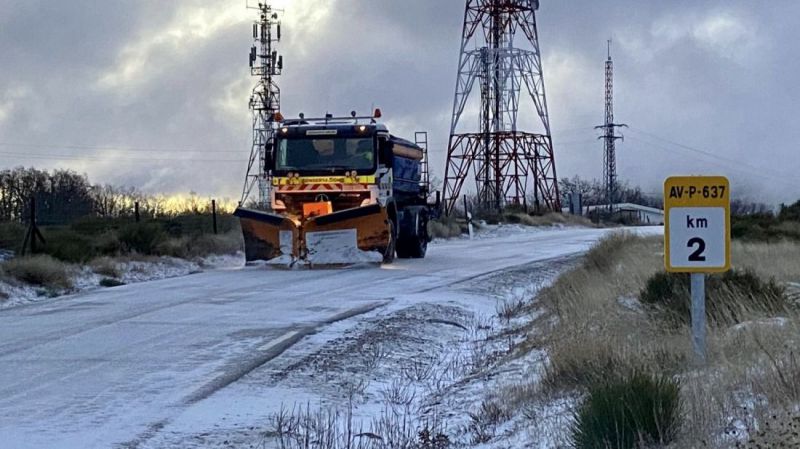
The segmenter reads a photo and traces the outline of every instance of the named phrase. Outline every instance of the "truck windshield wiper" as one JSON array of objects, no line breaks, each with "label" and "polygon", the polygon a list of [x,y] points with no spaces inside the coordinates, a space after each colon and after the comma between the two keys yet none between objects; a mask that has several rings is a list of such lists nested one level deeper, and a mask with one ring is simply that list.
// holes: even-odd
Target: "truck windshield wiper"
[{"label": "truck windshield wiper", "polygon": [[317,169],[329,171],[333,172],[338,170],[343,171],[355,170],[354,168],[349,166],[339,165],[311,165],[304,168],[311,169]]}]

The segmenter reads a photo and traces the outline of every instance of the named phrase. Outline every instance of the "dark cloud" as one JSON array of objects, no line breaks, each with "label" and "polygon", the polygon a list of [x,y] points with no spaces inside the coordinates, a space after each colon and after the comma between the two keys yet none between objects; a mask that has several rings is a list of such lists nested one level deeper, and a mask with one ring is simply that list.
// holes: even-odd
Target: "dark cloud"
[{"label": "dark cloud", "polygon": [[[250,43],[248,14],[243,0],[213,0],[100,2],[85,0],[58,2],[0,0],[0,156],[4,165],[69,166],[88,173],[94,180],[143,186],[152,190],[238,196],[249,147],[248,95],[252,82],[247,73],[246,56]],[[790,0],[763,2],[720,0],[651,2],[624,0],[611,2],[543,0],[538,18],[559,175],[601,176],[602,147],[592,127],[603,121],[603,68],[606,38],[615,38],[617,118],[632,125],[619,152],[620,177],[655,192],[665,176],[676,173],[719,172],[731,176],[741,192],[768,201],[788,201],[800,196],[796,148],[800,133],[794,113],[799,95],[796,82],[800,73],[795,36],[800,3]],[[441,175],[451,111],[464,2],[460,0],[293,0],[286,3],[283,51],[287,67],[281,79],[285,114],[362,111],[380,105],[392,130],[407,135],[420,128],[431,132],[435,172]],[[117,151],[59,148],[63,145],[148,149],[162,151]],[[37,144],[41,147],[14,147],[11,143]]]}]

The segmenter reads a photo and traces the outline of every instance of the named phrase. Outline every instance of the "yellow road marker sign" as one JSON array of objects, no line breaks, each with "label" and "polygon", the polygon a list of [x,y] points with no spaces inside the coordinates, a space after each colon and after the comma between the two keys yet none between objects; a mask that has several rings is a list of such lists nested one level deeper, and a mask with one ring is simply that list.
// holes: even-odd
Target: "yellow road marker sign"
[{"label": "yellow road marker sign", "polygon": [[682,176],[668,178],[664,185],[665,227],[665,267],[668,272],[701,273],[716,273],[731,270],[731,253],[730,184],[727,178],[719,176]]}]

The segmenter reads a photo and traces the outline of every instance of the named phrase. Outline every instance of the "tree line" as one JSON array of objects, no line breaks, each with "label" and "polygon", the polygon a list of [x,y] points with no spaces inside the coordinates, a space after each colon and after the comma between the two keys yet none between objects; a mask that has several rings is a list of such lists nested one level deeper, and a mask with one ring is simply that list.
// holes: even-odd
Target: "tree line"
[{"label": "tree line", "polygon": [[[86,175],[69,170],[58,169],[51,171],[19,167],[0,171],[0,222],[27,222],[30,215],[31,199],[35,199],[37,220],[40,224],[47,225],[67,224],[77,219],[89,216],[111,218],[134,217],[137,202],[140,216],[152,218],[174,217],[178,215],[211,213],[211,200],[202,198],[192,192],[187,196],[172,196],[147,194],[132,187],[124,187],[107,184],[92,184]],[[236,205],[228,199],[217,204],[220,211],[229,211]]]},{"label": "tree line", "polygon": [[[566,206],[570,204],[570,195],[574,193],[578,193],[582,195],[582,204],[585,206],[591,206],[607,204],[605,186],[600,180],[586,180],[576,176],[572,178],[562,178],[559,182],[559,191],[562,197],[562,205]],[[618,183],[615,195],[616,199],[615,203],[631,203],[649,207],[660,208],[663,206],[663,199],[659,196],[648,195],[638,186],[633,187],[626,183]]]}]

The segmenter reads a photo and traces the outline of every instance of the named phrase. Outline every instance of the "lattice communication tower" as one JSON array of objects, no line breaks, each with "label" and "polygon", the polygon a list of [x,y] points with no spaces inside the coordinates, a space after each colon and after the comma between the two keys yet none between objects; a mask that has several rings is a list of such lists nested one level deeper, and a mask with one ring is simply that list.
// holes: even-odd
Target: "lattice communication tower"
[{"label": "lattice communication tower", "polygon": [[614,66],[611,54],[611,39],[608,42],[608,58],[605,64],[605,120],[604,125],[597,126],[596,129],[600,129],[604,131],[604,135],[600,137],[604,142],[604,150],[603,173],[605,192],[605,200],[609,211],[613,211],[614,204],[618,201],[617,194],[618,186],[617,175],[616,152],[616,141],[624,139],[622,135],[617,135],[617,128],[624,128],[628,125],[614,123],[614,103],[613,96]]},{"label": "lattice communication tower", "polygon": [[248,3],[247,7],[258,11],[258,19],[253,24],[253,36],[254,42],[249,55],[249,63],[252,77],[257,77],[258,81],[252,92],[249,105],[253,115],[253,140],[241,202],[244,206],[256,188],[258,192],[257,207],[266,210],[270,207],[271,174],[267,164],[271,152],[274,133],[280,106],[280,90],[274,79],[281,74],[283,67],[283,59],[273,47],[281,38],[281,24],[279,17],[280,10],[276,10],[267,2],[259,2],[255,7]]},{"label": "lattice communication tower", "polygon": [[[536,13],[539,7],[539,0],[467,0],[444,184],[444,207],[447,214],[452,213],[465,181],[472,171],[475,177],[478,205],[491,210],[498,210],[511,205],[560,211],[560,204],[538,35]],[[480,87],[480,105],[477,132],[466,132],[461,122],[470,97],[476,84]],[[521,92],[524,87],[539,118],[530,124],[539,129],[531,129],[525,123],[518,127],[518,116],[522,107]],[[528,203],[529,184],[533,186],[532,204]],[[514,40],[519,36],[522,46]]]}]

